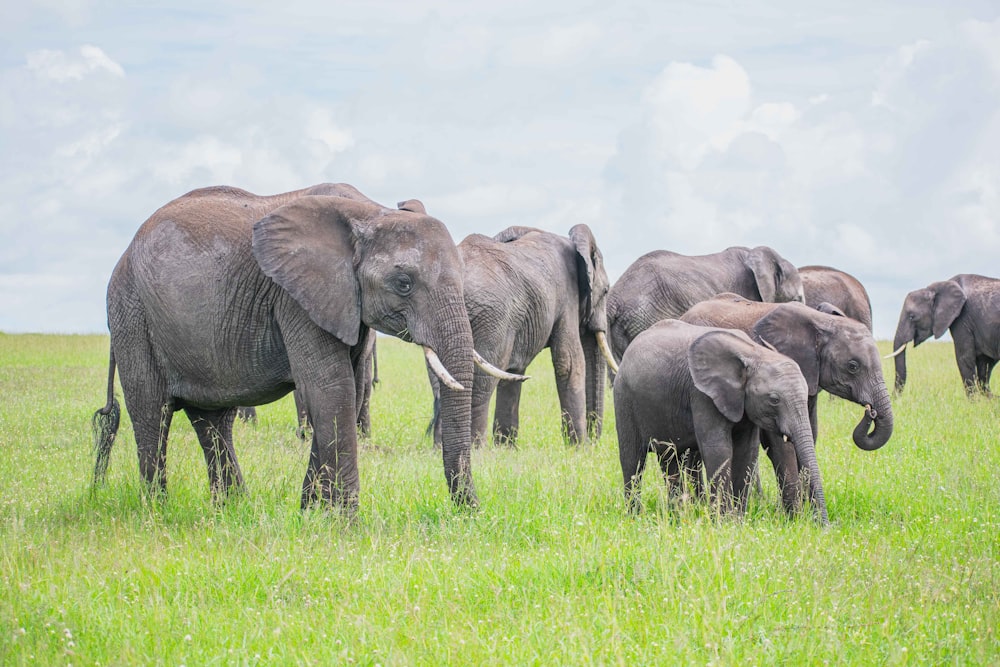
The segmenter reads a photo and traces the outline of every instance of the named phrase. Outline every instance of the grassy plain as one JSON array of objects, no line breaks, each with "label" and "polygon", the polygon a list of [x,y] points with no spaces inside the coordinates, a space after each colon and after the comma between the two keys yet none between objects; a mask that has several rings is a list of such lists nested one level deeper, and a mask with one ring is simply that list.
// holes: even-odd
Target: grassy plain
[{"label": "grassy plain", "polygon": [[882,451],[862,453],[849,440],[861,408],[821,396],[820,460],[832,526],[825,530],[806,520],[788,521],[778,509],[772,473],[764,471],[764,496],[753,500],[745,522],[716,521],[703,507],[669,502],[655,473],[646,477],[643,515],[624,516],[613,414],[609,412],[601,441],[573,449],[560,441],[555,390],[547,354],[533,365],[524,391],[520,449],[483,448],[474,452],[474,473],[482,506],[476,514],[455,510],[447,496],[439,454],[424,436],[431,402],[420,350],[394,340],[379,340],[380,383],[373,398],[373,439],[361,449],[362,501],[358,522],[350,525],[322,511],[299,513],[298,498],[308,451],[295,437],[292,397],[261,408],[257,426],[237,425],[236,446],[250,492],[220,508],[211,505],[202,454],[187,419],[177,415],[169,446],[169,498],[152,504],[141,492],[130,423],[124,418],[106,486],[92,493],[90,415],[104,402],[107,337],[0,335],[0,664],[147,665],[367,664],[401,665],[774,664],[983,665],[1000,663],[1000,444],[1000,400],[965,398],[949,343],[929,343],[910,353],[908,391],[894,401],[897,431]]}]

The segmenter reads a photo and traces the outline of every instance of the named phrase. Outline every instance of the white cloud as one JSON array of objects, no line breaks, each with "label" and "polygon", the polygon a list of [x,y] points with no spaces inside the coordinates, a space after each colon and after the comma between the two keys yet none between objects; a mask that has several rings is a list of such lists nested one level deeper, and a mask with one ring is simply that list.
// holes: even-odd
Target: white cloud
[{"label": "white cloud", "polygon": [[79,50],[79,58],[68,55],[62,51],[42,49],[28,53],[26,57],[27,65],[29,70],[43,77],[59,82],[64,82],[74,80],[81,80],[91,74],[102,71],[109,73],[117,77],[125,77],[125,72],[121,65],[114,61],[101,48],[91,45],[82,45]]}]

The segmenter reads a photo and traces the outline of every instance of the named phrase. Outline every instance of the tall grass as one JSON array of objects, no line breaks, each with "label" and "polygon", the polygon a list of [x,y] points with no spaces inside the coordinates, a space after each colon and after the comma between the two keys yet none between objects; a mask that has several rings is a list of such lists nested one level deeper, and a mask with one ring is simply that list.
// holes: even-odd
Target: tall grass
[{"label": "tall grass", "polygon": [[561,442],[555,389],[548,357],[535,362],[523,391],[521,442],[517,450],[483,448],[474,452],[474,474],[482,505],[476,514],[455,509],[448,498],[439,453],[424,435],[432,404],[420,350],[391,339],[379,340],[381,380],[373,399],[373,438],[361,448],[362,497],[358,520],[350,524],[327,512],[297,510],[308,448],[296,439],[291,397],[260,409],[257,426],[237,424],[235,440],[249,492],[219,508],[211,503],[201,449],[183,413],[175,417],[168,450],[169,496],[152,502],[141,491],[130,423],[124,418],[105,487],[92,491],[90,415],[104,403],[107,337],[0,336],[0,664],[418,664],[997,664],[1000,660],[1000,559],[998,400],[965,398],[949,343],[930,343],[907,355],[911,373],[905,394],[895,399],[896,430],[888,446],[871,454],[856,449],[849,438],[861,408],[821,396],[819,453],[832,527],[784,518],[770,471],[744,522],[718,521],[700,504],[679,505],[667,498],[655,473],[646,475],[643,515],[625,516],[612,413],[599,443],[574,449]]}]

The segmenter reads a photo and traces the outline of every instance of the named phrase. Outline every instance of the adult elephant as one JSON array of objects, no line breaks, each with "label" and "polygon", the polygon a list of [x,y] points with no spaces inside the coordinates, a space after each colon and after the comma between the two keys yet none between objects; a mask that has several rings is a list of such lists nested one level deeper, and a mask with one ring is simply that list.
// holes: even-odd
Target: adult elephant
[{"label": "adult elephant", "polygon": [[661,319],[680,317],[695,304],[724,292],[732,292],[751,300],[771,302],[804,301],[802,281],[795,266],[769,247],[759,246],[754,248],[732,247],[718,253],[700,256],[688,256],[664,250],[653,251],[641,257],[630,265],[610,290],[607,303],[610,345],[616,360],[620,359],[626,348],[639,333]]},{"label": "adult elephant", "polygon": [[[465,265],[465,302],[476,348],[494,366],[520,375],[545,347],[550,347],[561,411],[562,434],[573,444],[581,442],[589,432],[595,438],[601,434],[604,393],[604,358],[611,359],[605,335],[607,324],[605,304],[609,283],[600,249],[588,225],[577,224],[564,236],[530,227],[512,226],[491,238],[477,233],[464,239],[458,246]],[[493,434],[495,442],[512,445],[517,442],[521,382],[501,380],[479,371],[475,373],[472,400],[472,436],[474,444],[485,441],[490,397],[497,392]]]},{"label": "adult elephant", "polygon": [[[845,317],[828,314],[799,303],[776,304],[753,302],[734,294],[723,294],[697,304],[680,319],[695,325],[724,327],[744,331],[756,342],[771,346],[797,363],[807,383],[808,391],[808,410],[813,442],[818,440],[817,395],[820,389],[865,407],[865,413],[853,432],[854,445],[867,452],[884,446],[893,432],[894,418],[888,390],[883,376],[880,355],[871,331],[858,321]],[[800,474],[804,463],[798,460],[793,444],[784,441],[781,434],[773,431],[763,431],[761,441],[773,465],[785,508],[791,513],[797,510],[801,496]],[[815,488],[811,488],[811,497],[815,497]]]},{"label": "adult elephant", "polygon": [[947,280],[936,282],[907,294],[902,307],[894,338],[895,374],[895,391],[902,392],[907,379],[905,348],[912,340],[914,347],[931,337],[940,338],[946,330],[950,330],[959,371],[967,393],[971,395],[980,392],[990,395],[989,383],[993,369],[1000,357],[1000,279],[973,274],[959,274]]},{"label": "adult elephant", "polygon": [[613,388],[620,457],[627,503],[632,511],[638,511],[642,475],[651,445],[656,449],[662,463],[665,458],[682,459],[686,450],[697,450],[704,465],[712,496],[726,513],[743,514],[746,504],[748,484],[755,470],[760,427],[787,435],[816,485],[813,507],[820,522],[827,523],[826,508],[807,410],[807,382],[793,360],[751,340],[743,331],[697,326],[674,320],[663,320],[640,334],[625,353]]},{"label": "adult elephant", "polygon": [[825,309],[824,304],[831,304],[846,316],[864,324],[869,331],[873,331],[872,310],[869,296],[863,284],[855,277],[843,271],[827,266],[810,265],[797,268],[802,281],[805,303],[812,308]]},{"label": "adult elephant", "polygon": [[94,416],[97,433],[96,483],[104,479],[120,413],[113,389],[116,365],[134,429],[141,475],[151,491],[166,491],[166,440],[174,411],[184,410],[193,424],[207,462],[210,487],[215,497],[244,486],[230,436],[236,408],[270,402],[297,388],[303,395],[313,430],[311,452],[301,494],[302,508],[319,501],[354,512],[359,495],[356,422],[364,375],[360,366],[368,341],[376,329],[422,346],[446,387],[442,394],[444,472],[454,502],[464,505],[477,504],[470,463],[470,419],[474,350],[463,298],[462,260],[445,225],[429,216],[382,207],[346,184],[326,184],[273,196],[260,196],[232,187],[197,189],[163,206],[143,224],[115,268],[108,287],[108,318],[111,340],[107,402]]}]

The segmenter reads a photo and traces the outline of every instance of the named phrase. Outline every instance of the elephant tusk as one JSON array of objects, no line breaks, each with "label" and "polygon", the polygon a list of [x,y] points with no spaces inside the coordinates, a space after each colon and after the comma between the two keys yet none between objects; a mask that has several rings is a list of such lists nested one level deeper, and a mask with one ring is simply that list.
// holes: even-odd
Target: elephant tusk
[{"label": "elephant tusk", "polygon": [[893,358],[899,355],[905,350],[907,343],[904,343],[898,347],[895,351],[889,354],[884,357],[886,359]]},{"label": "elephant tusk", "polygon": [[619,370],[618,364],[615,362],[614,357],[608,343],[604,332],[598,331],[596,334],[596,338],[599,348],[612,371],[617,374]]},{"label": "elephant tusk", "polygon": [[502,380],[507,381],[522,382],[531,378],[529,376],[509,373],[501,370],[491,364],[474,349],[474,360],[477,366],[487,374]]},{"label": "elephant tusk", "polygon": [[429,346],[423,346],[426,360],[430,367],[443,384],[456,391],[462,391],[466,388],[462,385],[450,375],[437,355]]}]

